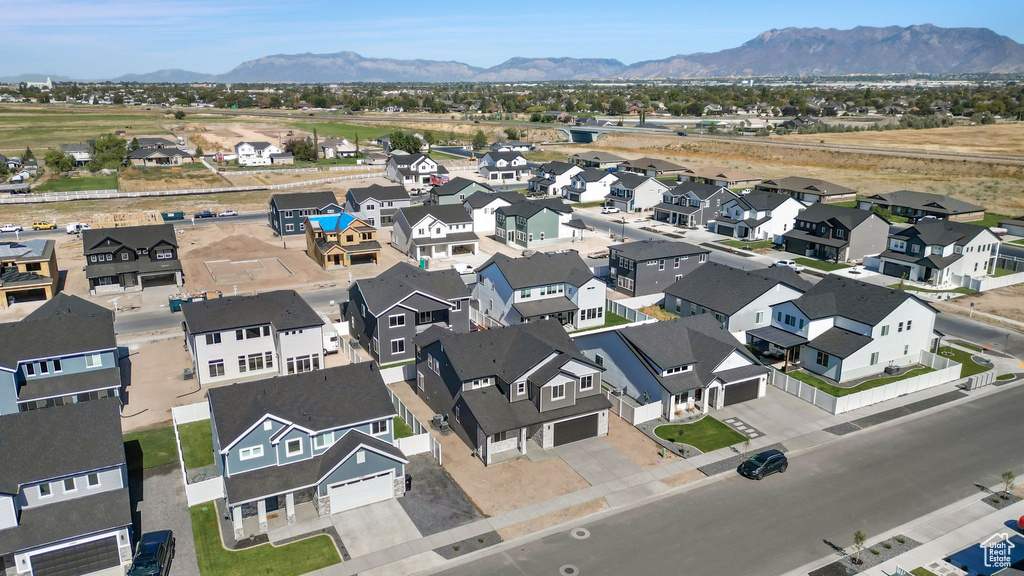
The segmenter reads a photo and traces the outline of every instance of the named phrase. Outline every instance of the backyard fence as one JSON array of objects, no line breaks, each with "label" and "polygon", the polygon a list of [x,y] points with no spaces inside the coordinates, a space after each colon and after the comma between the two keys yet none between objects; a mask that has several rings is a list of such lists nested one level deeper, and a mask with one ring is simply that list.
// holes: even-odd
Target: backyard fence
[{"label": "backyard fence", "polygon": [[[969,276],[958,277],[954,275],[954,282],[958,279],[960,286],[969,289],[979,291],[984,291],[1024,283],[1024,272],[1019,272],[998,277],[990,276],[975,279]],[[1024,268],[1024,263],[1021,267]]]},{"label": "backyard fence", "polygon": [[225,497],[225,490],[223,478],[219,475],[191,484],[186,470],[181,441],[178,431],[179,424],[185,424],[210,420],[210,410],[207,401],[184,406],[172,407],[172,421],[176,442],[180,469],[183,476],[187,501],[190,506]]},{"label": "backyard fence", "polygon": [[413,431],[413,436],[395,440],[395,445],[407,456],[430,452],[440,465],[442,461],[441,448],[440,444],[429,432],[394,392],[388,387],[388,392],[392,402],[399,416]]},{"label": "backyard fence", "polygon": [[340,351],[348,358],[351,363],[355,364],[364,361],[360,357],[357,350],[345,336],[340,336],[341,346]]},{"label": "backyard fence", "polygon": [[927,352],[922,352],[920,363],[933,369],[935,371],[839,397],[831,395],[811,385],[776,370],[770,372],[770,383],[775,387],[815,405],[832,414],[840,414],[896,398],[903,395],[920,391],[960,379],[961,375],[961,365],[948,358]]},{"label": "backyard fence", "polygon": [[630,323],[655,321],[654,318],[635,309],[626,306],[619,301],[606,298],[606,311],[610,312],[627,319]]},{"label": "backyard fence", "polygon": [[386,368],[381,368],[380,372],[382,378],[386,384],[389,384],[414,380],[416,369],[415,363],[409,363],[398,366],[394,366]]},{"label": "backyard fence", "polygon": [[630,397],[625,395],[619,395],[613,394],[611,390],[604,390],[604,394],[612,404],[611,411],[619,416],[624,420],[635,426],[648,421],[655,420],[661,416],[662,410],[662,404],[660,400],[643,405],[641,405]]}]

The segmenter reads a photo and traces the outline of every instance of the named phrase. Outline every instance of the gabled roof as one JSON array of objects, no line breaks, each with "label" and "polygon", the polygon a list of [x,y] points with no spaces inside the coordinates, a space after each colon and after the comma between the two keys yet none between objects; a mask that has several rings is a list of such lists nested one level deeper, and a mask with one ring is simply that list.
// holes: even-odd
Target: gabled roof
[{"label": "gabled roof", "polygon": [[521,216],[526,218],[530,218],[545,209],[558,213],[572,213],[574,209],[559,198],[548,198],[532,200],[519,195],[521,200],[514,202],[509,206],[498,208],[505,216]]},{"label": "gabled roof", "polygon": [[357,280],[350,290],[351,295],[356,289],[360,292],[370,312],[376,315],[382,314],[404,299],[417,292],[446,301],[470,297],[469,290],[456,269],[435,270],[431,271],[419,268],[402,261],[375,277]]},{"label": "gabled roof", "polygon": [[525,160],[525,158],[520,152],[512,151],[493,151],[493,150],[485,153],[483,157],[489,157],[493,160],[504,160],[510,163],[521,158]]},{"label": "gabled roof", "polygon": [[572,178],[579,178],[586,182],[597,182],[605,178],[610,176],[614,178],[615,177],[615,173],[595,168],[587,168],[572,176]]},{"label": "gabled roof", "polygon": [[774,210],[788,201],[796,201],[788,196],[772,192],[755,189],[748,193],[738,195],[735,200],[745,209],[750,210],[761,211]]},{"label": "gabled roof", "polygon": [[540,167],[540,172],[549,173],[557,176],[565,173],[571,170],[580,168],[579,166],[567,162],[557,161],[552,161],[544,164]]},{"label": "gabled roof", "polygon": [[71,321],[73,317],[90,316],[96,316],[113,319],[113,312],[102,306],[88,301],[80,297],[59,292],[52,298],[27,316],[22,320],[40,320],[52,317],[58,317]]},{"label": "gabled roof", "polygon": [[649,181],[653,181],[661,187],[667,189],[668,186],[652,177],[637,173],[619,170],[615,174],[619,187],[630,190],[634,190]]},{"label": "gabled roof", "polygon": [[136,139],[138,144],[143,147],[162,146],[167,146],[172,147],[177,146],[177,142],[161,137],[140,137]]},{"label": "gabled roof", "polygon": [[871,326],[875,325],[908,300],[914,300],[934,311],[931,306],[907,292],[883,287],[833,275],[828,275],[792,303],[811,320],[835,316],[839,316]]},{"label": "gabled roof", "polygon": [[625,161],[618,164],[622,168],[629,168],[660,172],[669,171],[679,171],[684,170],[684,167],[665,160],[647,157],[643,157],[638,159]]},{"label": "gabled roof", "polygon": [[480,272],[494,264],[513,289],[517,289],[565,282],[578,287],[594,278],[593,273],[576,251],[549,254],[538,252],[529,257],[513,258],[498,252],[476,270]]},{"label": "gabled roof", "polygon": [[406,220],[410,226],[414,226],[425,218],[431,217],[447,224],[473,223],[472,216],[468,214],[464,207],[459,204],[450,204],[448,205],[429,205],[406,207],[400,208],[397,212],[403,214]]},{"label": "gabled roof", "polygon": [[909,190],[899,190],[894,192],[869,196],[867,200],[875,204],[904,207],[949,215],[985,211],[983,207],[943,195]]},{"label": "gabled roof", "polygon": [[826,181],[818,179],[795,176],[785,177],[785,178],[766,180],[759,184],[758,187],[772,190],[782,190],[799,191],[811,193],[822,196],[851,195],[856,195],[856,190]]},{"label": "gabled roof", "polygon": [[965,245],[979,235],[985,233],[990,233],[987,228],[966,223],[935,219],[937,220],[922,220],[913,225],[898,232],[892,236],[909,240],[915,238],[919,239],[925,244],[947,246],[951,244]]},{"label": "gabled roof", "polygon": [[307,217],[311,224],[324,231],[333,232],[339,232],[348,228],[354,224],[369,226],[351,214],[345,213],[339,213],[337,214],[327,214]]},{"label": "gabled roof", "polygon": [[761,272],[776,271],[782,271],[783,267],[775,267],[745,271],[725,265],[709,262],[688,273],[665,290],[665,294],[674,296],[728,316],[734,314],[779,284],[783,284],[800,291],[805,291],[811,287],[810,283],[802,279],[791,269],[785,269],[790,277],[783,280],[777,272],[770,276]]},{"label": "gabled roof", "polygon": [[297,193],[284,193],[272,195],[270,202],[274,204],[278,210],[289,210],[319,208],[323,208],[331,204],[338,205],[339,204],[334,192],[328,191],[317,191],[319,192]]},{"label": "gabled roof", "polygon": [[471,208],[476,209],[482,208],[490,204],[497,199],[501,199],[511,204],[521,201],[523,197],[522,193],[511,191],[490,192],[478,191],[472,194],[465,199],[464,204],[468,204]]},{"label": "gabled roof", "polygon": [[58,294],[59,298],[55,297],[20,322],[0,324],[0,367],[13,371],[20,361],[116,349],[117,345],[114,333],[112,311],[84,301],[77,297]]},{"label": "gabled roof", "polygon": [[379,201],[391,201],[410,200],[409,192],[402,185],[394,185],[382,186],[378,184],[372,184],[369,186],[349,189],[345,196],[350,197],[356,203],[361,204],[367,200],[372,199]]},{"label": "gabled roof", "polygon": [[690,182],[681,182],[667,192],[674,196],[681,196],[689,193],[694,195],[701,200],[705,200],[718,193],[724,191],[731,195],[733,194],[726,188],[715,185]]},{"label": "gabled roof", "polygon": [[836,204],[813,203],[797,215],[797,220],[819,223],[824,222],[832,222],[840,224],[844,227],[851,230],[870,218],[874,217],[880,220],[886,221],[870,210],[863,210],[856,208],[834,205]]},{"label": "gabled roof", "polygon": [[584,151],[572,155],[570,158],[576,158],[590,162],[603,163],[619,163],[624,161],[626,159],[611,153],[595,151]]},{"label": "gabled roof", "polygon": [[634,261],[640,262],[648,260],[692,255],[711,252],[709,250],[686,242],[665,240],[644,240],[609,246],[610,251]]},{"label": "gabled roof", "polygon": [[193,334],[221,331],[271,324],[279,331],[322,326],[324,320],[293,290],[279,290],[248,296],[234,296],[184,303],[181,307],[188,331]]},{"label": "gabled roof", "polygon": [[227,449],[231,444],[268,415],[313,431],[320,431],[385,418],[396,413],[378,369],[372,362],[349,365],[212,388],[208,392],[211,414],[222,450]]},{"label": "gabled roof", "polygon": [[236,151],[240,147],[247,144],[252,146],[256,150],[264,150],[274,145],[271,144],[271,143],[263,141],[240,141],[235,146]]},{"label": "gabled roof", "polygon": [[25,261],[42,260],[47,260],[52,256],[55,245],[55,240],[31,239],[18,241],[0,241],[0,259],[5,260]]},{"label": "gabled roof", "polygon": [[441,186],[432,189],[430,193],[439,196],[453,196],[458,194],[467,188],[474,185],[481,187],[487,190],[493,190],[490,186],[484,183],[474,181],[461,177],[454,177]]},{"label": "gabled roof", "polygon": [[192,158],[191,154],[177,148],[165,147],[163,148],[140,148],[127,154],[127,159],[143,159],[156,156],[164,156],[166,157],[173,156],[187,157]]},{"label": "gabled roof", "polygon": [[745,172],[728,168],[716,167],[705,167],[701,168],[686,168],[683,173],[691,177],[714,180],[735,181],[748,181],[757,179],[757,177]]}]

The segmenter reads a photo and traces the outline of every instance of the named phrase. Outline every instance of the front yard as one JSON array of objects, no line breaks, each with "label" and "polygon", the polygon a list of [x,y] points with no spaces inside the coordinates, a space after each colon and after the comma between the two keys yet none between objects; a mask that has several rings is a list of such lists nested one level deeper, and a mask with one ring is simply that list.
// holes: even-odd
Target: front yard
[{"label": "front yard", "polygon": [[992,365],[986,366],[979,364],[972,359],[973,353],[948,346],[945,346],[939,349],[942,356],[950,358],[954,361],[962,365],[961,377],[966,378],[992,369]]},{"label": "front yard", "polygon": [[900,375],[875,378],[851,387],[843,387],[834,385],[806,371],[789,372],[789,376],[814,387],[837,398],[867,390],[902,380],[933,372],[933,368],[922,366],[908,371]]},{"label": "front yard", "polygon": [[688,424],[670,424],[658,426],[654,431],[658,437],[671,442],[682,443],[689,445],[705,453],[727,447],[744,441],[746,437],[719,421],[710,416],[704,416],[701,420]]},{"label": "front yard", "polygon": [[331,538],[324,534],[278,547],[266,544],[235,551],[224,549],[220,537],[216,509],[212,502],[191,507],[190,512],[199,568],[201,576],[246,576],[255,575],[278,576],[296,576],[314,571],[340,562],[341,558]]},{"label": "front yard", "polygon": [[843,263],[834,263],[821,260],[801,257],[802,258],[795,258],[794,261],[806,267],[812,268],[826,272],[830,272],[852,267],[851,265]]},{"label": "front yard", "polygon": [[93,190],[114,190],[118,189],[118,178],[115,173],[110,175],[79,175],[62,177],[60,176],[52,176],[40,185],[32,188],[33,192],[59,192]]},{"label": "front yard", "polygon": [[734,248],[754,251],[761,250],[766,250],[774,247],[776,245],[771,241],[766,240],[758,241],[729,240],[719,242],[720,244]]}]

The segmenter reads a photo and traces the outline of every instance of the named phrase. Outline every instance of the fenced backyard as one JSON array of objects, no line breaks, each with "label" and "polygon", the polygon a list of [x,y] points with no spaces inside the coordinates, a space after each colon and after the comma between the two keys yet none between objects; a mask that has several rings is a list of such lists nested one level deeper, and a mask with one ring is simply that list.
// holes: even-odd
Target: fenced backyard
[{"label": "fenced backyard", "polygon": [[201,402],[172,408],[172,419],[178,453],[179,466],[184,480],[186,496],[189,506],[225,497],[225,491],[223,479],[220,475],[205,469],[199,470],[188,470],[186,466],[186,457],[184,447],[183,437],[179,430],[179,426],[200,422],[208,422],[210,418],[209,403]]},{"label": "fenced backyard", "polygon": [[392,402],[399,416],[411,430],[413,434],[402,438],[396,437],[395,445],[407,456],[430,452],[439,465],[442,463],[442,452],[440,443],[430,434],[428,429],[419,421],[392,390],[387,388]]},{"label": "fenced backyard", "polygon": [[661,416],[662,408],[661,400],[643,405],[625,394],[614,394],[612,390],[604,389],[604,394],[612,404],[611,411],[627,422],[634,426],[648,421],[655,420]]}]

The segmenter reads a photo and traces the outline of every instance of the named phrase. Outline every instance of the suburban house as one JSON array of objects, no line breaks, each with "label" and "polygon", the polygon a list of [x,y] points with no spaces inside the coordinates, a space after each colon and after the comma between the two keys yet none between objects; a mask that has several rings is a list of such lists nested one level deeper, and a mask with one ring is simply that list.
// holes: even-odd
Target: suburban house
[{"label": "suburban house", "polygon": [[54,240],[31,239],[22,241],[0,241],[0,309],[5,308],[17,302],[36,300],[50,300],[56,293],[59,281],[59,271],[57,265]]},{"label": "suburban house", "polygon": [[322,192],[272,194],[269,204],[268,217],[269,224],[273,231],[282,236],[305,234],[304,224],[306,217],[324,214],[332,214],[344,212],[344,208],[338,201],[334,193],[330,191],[320,191]]},{"label": "suburban house", "polygon": [[570,186],[572,177],[584,170],[577,165],[553,160],[540,166],[536,175],[528,181],[528,191],[554,196],[561,196],[566,188]]},{"label": "suburban house", "polygon": [[405,185],[420,185],[430,183],[431,176],[437,174],[447,174],[448,170],[428,156],[420,153],[411,154],[399,153],[392,153],[389,158],[385,169],[387,178],[394,182]]},{"label": "suburban house", "polygon": [[852,201],[856,200],[857,192],[852,189],[833,183],[818,179],[793,176],[778,179],[766,180],[756,185],[755,190],[759,190],[788,195],[806,204],[815,203],[835,203]]},{"label": "suburban house", "polygon": [[112,399],[101,400],[0,416],[0,436],[4,442],[4,465],[0,467],[0,568],[8,575],[123,574],[132,560],[132,507],[129,496],[128,477],[118,402]]},{"label": "suburban house", "polygon": [[760,268],[747,271],[716,263],[708,263],[698,267],[665,289],[664,309],[680,316],[691,316],[708,313],[719,322],[720,326],[738,339],[740,343],[746,343],[746,331],[771,324],[771,306],[797,298],[812,286],[789,267]]},{"label": "suburban house", "polygon": [[624,172],[622,171],[653,177],[658,177],[669,176],[682,173],[686,168],[664,160],[647,157],[643,157],[635,160],[629,160],[622,162],[618,165],[618,172]]},{"label": "suburban house", "polygon": [[307,255],[325,270],[329,270],[363,264],[379,264],[381,247],[378,241],[376,228],[348,213],[330,215],[310,216],[305,220]]},{"label": "suburban house", "polygon": [[1008,233],[1016,236],[1020,236],[1024,237],[1024,215],[1003,220],[998,223],[999,227],[1006,229]]},{"label": "suburban house", "polygon": [[187,152],[178,148],[140,148],[127,154],[127,160],[132,166],[141,167],[178,166],[195,162],[193,156]]},{"label": "suburban house", "polygon": [[139,137],[135,139],[140,149],[156,149],[175,148],[179,146],[178,143],[167,138],[159,137]]},{"label": "suburban house", "polygon": [[478,166],[480,174],[486,181],[520,180],[532,174],[532,169],[523,155],[518,152],[504,152],[488,151],[478,159]]},{"label": "suburban house", "polygon": [[920,220],[915,224],[889,236],[887,249],[879,255],[879,271],[885,275],[938,286],[953,283],[959,286],[962,277],[982,277],[994,273],[1000,247],[1000,239],[987,228],[971,224],[942,220]]},{"label": "suburban house", "polygon": [[110,310],[77,297],[60,293],[19,322],[0,324],[0,421],[7,414],[44,409],[107,398],[120,398],[123,386],[113,325],[113,315]]},{"label": "suburban house", "polygon": [[748,338],[753,348],[784,351],[788,363],[799,362],[805,370],[837,382],[842,382],[882,373],[887,365],[904,366],[916,364],[931,347],[936,310],[908,292],[865,283],[835,275],[828,275],[797,299],[772,306],[772,325],[747,331]]},{"label": "suburban house", "polygon": [[558,322],[548,320],[463,334],[453,333],[440,328],[431,328],[416,337],[417,357],[416,392],[436,414],[440,414],[485,464],[490,465],[526,456],[528,448],[544,450],[585,439],[607,435],[610,402],[601,392],[601,366],[583,356]]},{"label": "suburban house", "polygon": [[506,142],[496,142],[490,145],[491,151],[500,152],[514,152],[525,153],[531,151],[533,148],[533,144],[529,142],[519,141],[510,141]]},{"label": "suburban house", "polygon": [[727,187],[717,185],[689,182],[682,182],[673,188],[665,192],[663,196],[663,201],[654,207],[654,220],[687,227],[705,227],[710,220],[716,220],[721,216],[723,206],[737,197]]},{"label": "suburban house", "polygon": [[463,206],[455,205],[435,206],[431,205],[402,208],[396,212],[391,241],[392,246],[414,259],[452,257],[458,254],[476,254],[479,246],[479,238],[473,230],[473,218]]},{"label": "suburban house", "polygon": [[521,193],[514,191],[505,191],[503,192],[476,192],[467,197],[463,204],[467,212],[473,218],[473,230],[478,234],[490,234],[495,232],[496,222],[496,213],[499,208],[512,205],[517,202],[526,201]]},{"label": "suburban house", "polygon": [[457,332],[469,332],[470,291],[456,269],[428,271],[403,262],[395,265],[376,277],[357,280],[348,290],[349,299],[343,306],[343,319],[348,322],[350,335],[357,338],[362,347],[382,366],[415,358],[413,337],[431,326],[438,326]]},{"label": "suburban house", "polygon": [[530,200],[520,195],[520,199],[507,206],[499,207],[495,213],[495,235],[497,240],[506,244],[526,248],[552,243],[551,241],[566,237],[575,237],[580,230],[569,226],[573,209],[558,198],[551,198]]},{"label": "suburban house", "polygon": [[346,193],[344,211],[358,218],[371,226],[389,226],[393,224],[395,212],[399,209],[409,207],[413,204],[410,196],[404,186],[395,185],[389,186],[382,186],[375,183],[367,187],[351,188]]},{"label": "suburban house", "polygon": [[645,240],[609,246],[609,280],[614,290],[631,297],[657,294],[661,293],[669,286],[706,262],[710,253],[709,249],[703,248],[684,242],[664,240]]},{"label": "suburban house", "polygon": [[798,215],[806,206],[797,200],[787,196],[765,191],[754,190],[734,197],[723,204],[721,215],[708,223],[708,228],[715,233],[731,237],[752,240],[767,240],[781,245],[783,235],[794,227]]},{"label": "suburban house", "polygon": [[214,388],[208,392],[216,469],[224,480],[227,507],[236,540],[295,524],[297,516],[326,516],[404,495],[406,458],[394,444],[394,420],[396,413],[378,369],[368,362]]},{"label": "suburban house", "polygon": [[[377,145],[383,149],[385,153],[392,154],[397,152],[401,154],[405,152],[393,149],[390,139],[390,134],[386,134],[377,138],[376,141]],[[412,133],[411,135],[420,141],[420,147],[419,152],[426,155],[430,149],[430,145],[420,133]]]},{"label": "suburban house", "polygon": [[894,215],[915,220],[928,217],[953,221],[966,222],[980,220],[985,217],[985,208],[960,200],[937,194],[905,190],[901,190],[889,193],[873,195],[859,201],[859,208],[866,210],[876,207],[889,211]]},{"label": "suburban house", "polygon": [[617,180],[615,173],[592,168],[588,168],[571,175],[569,186],[563,189],[563,196],[571,202],[580,203],[602,202],[610,193],[612,184]]},{"label": "suburban house", "polygon": [[530,257],[512,258],[500,253],[493,256],[477,269],[477,282],[473,289],[473,297],[480,312],[495,323],[504,325],[525,323],[554,318],[571,331],[604,325],[605,287],[575,250],[555,253],[536,253]]},{"label": "suburban house", "polygon": [[242,166],[264,166],[273,164],[273,156],[281,154],[284,152],[281,148],[268,142],[263,141],[259,142],[240,142],[235,145],[234,149],[237,159],[237,163]]},{"label": "suburban house", "polygon": [[761,179],[753,175],[735,169],[716,167],[706,167],[704,168],[686,168],[676,176],[680,182],[690,182],[707,184],[729,188],[752,187],[760,183]]},{"label": "suburban house", "polygon": [[329,138],[319,143],[320,156],[325,159],[344,158],[351,158],[357,156],[359,151],[357,145],[344,138]]},{"label": "suburban house", "polygon": [[72,143],[70,144],[64,144],[60,145],[60,149],[67,155],[71,155],[74,160],[76,166],[82,166],[91,162],[93,149],[90,143]]},{"label": "suburban house", "polygon": [[604,368],[604,383],[628,396],[641,405],[660,403],[660,416],[670,421],[690,416],[695,412],[703,413],[763,397],[766,393],[768,369],[760,364],[752,354],[709,315],[699,315],[577,336],[575,342],[585,356]]},{"label": "suburban house", "polygon": [[493,189],[487,184],[474,181],[461,177],[456,177],[451,179],[445,184],[431,188],[430,193],[430,204],[439,205],[455,204],[462,205],[468,197],[477,192],[488,193],[492,193]]},{"label": "suburban house", "polygon": [[323,319],[293,290],[277,290],[254,295],[232,296],[182,304],[186,345],[197,377],[201,386],[259,376],[285,375],[318,370],[323,366]]},{"label": "suburban house", "polygon": [[584,151],[572,155],[568,157],[568,162],[584,168],[596,168],[602,170],[606,170],[610,168],[615,168],[626,159],[611,153],[590,151]]},{"label": "suburban house", "polygon": [[615,173],[616,181],[612,183],[609,189],[609,193],[606,197],[606,205],[614,207],[624,212],[629,212],[649,210],[661,202],[664,194],[669,188],[665,183],[652,177],[630,172],[619,171]]},{"label": "suburban house", "polygon": [[115,292],[141,291],[147,285],[183,285],[182,267],[177,255],[178,247],[173,224],[150,225],[86,230],[81,233],[86,264],[85,271],[91,294]]},{"label": "suburban house", "polygon": [[865,256],[879,254],[886,249],[890,223],[873,212],[847,207],[816,203],[811,205],[797,215],[793,229],[783,234],[783,243],[785,251],[807,257],[846,262],[862,260]]}]

